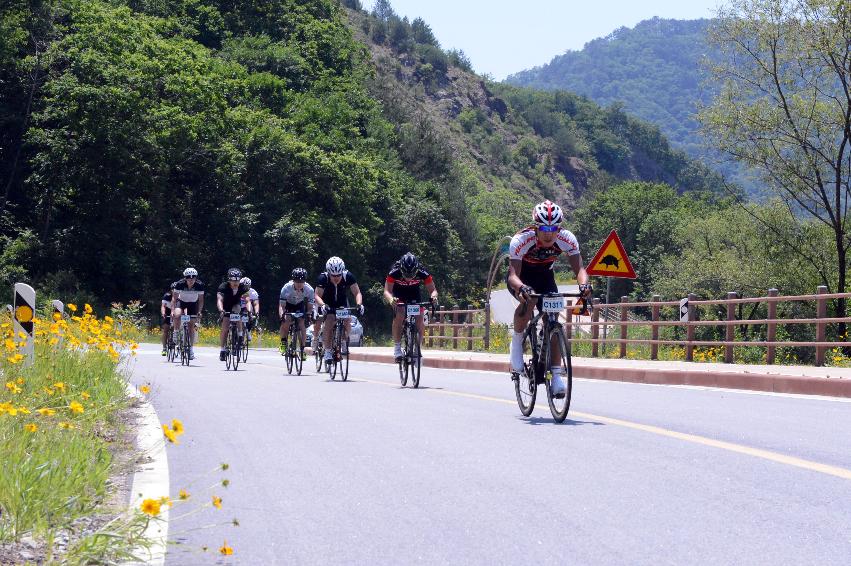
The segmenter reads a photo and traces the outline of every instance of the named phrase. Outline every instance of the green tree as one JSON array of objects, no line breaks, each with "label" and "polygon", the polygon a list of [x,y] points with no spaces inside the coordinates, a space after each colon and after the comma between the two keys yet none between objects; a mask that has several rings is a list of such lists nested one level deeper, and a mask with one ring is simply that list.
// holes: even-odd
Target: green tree
[{"label": "green tree", "polygon": [[[787,202],[792,219],[809,216],[831,230],[836,270],[820,265],[824,257],[808,254],[790,241],[788,250],[801,256],[823,274],[835,272],[835,277],[823,281],[834,292],[845,292],[851,241],[848,213],[851,190],[851,4],[845,0],[735,0],[720,10],[720,20],[710,39],[721,51],[721,59],[712,69],[713,76],[721,86],[721,92],[699,116],[707,133],[722,151],[759,171],[768,188]],[[837,300],[836,316],[845,317],[846,300]],[[754,220],[772,226],[772,220],[755,212]]]}]

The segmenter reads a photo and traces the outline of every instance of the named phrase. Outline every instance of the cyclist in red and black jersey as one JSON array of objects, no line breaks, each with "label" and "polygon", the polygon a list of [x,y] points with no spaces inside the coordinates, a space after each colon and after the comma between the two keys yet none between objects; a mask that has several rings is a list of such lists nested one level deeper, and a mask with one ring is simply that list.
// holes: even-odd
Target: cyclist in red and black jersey
[{"label": "cyclist in red and black jersey", "polygon": [[[562,253],[566,254],[581,290],[587,298],[592,293],[581,256],[578,242],[573,233],[561,227],[563,213],[558,205],[547,200],[534,207],[532,216],[534,224],[520,231],[512,238],[509,248],[510,262],[507,283],[510,293],[520,301],[514,315],[514,331],[510,347],[510,362],[512,372],[522,372],[523,360],[522,341],[523,333],[534,313],[534,308],[528,308],[528,294],[558,293],[553,269],[555,261]],[[553,390],[556,397],[564,395],[564,385],[560,367],[552,367]],[[561,360],[557,344],[553,344],[552,360]]]},{"label": "cyclist in red and black jersey", "polygon": [[[402,258],[394,263],[386,278],[384,292],[384,296],[389,305],[394,306],[396,312],[392,324],[392,334],[394,342],[394,355],[397,361],[402,358],[401,341],[403,322],[406,315],[404,304],[410,302],[420,302],[420,284],[424,285],[429,293],[432,304],[436,306],[438,294],[432,277],[420,263],[414,254],[408,252]],[[417,318],[420,342],[424,334],[424,324],[422,312]]]}]

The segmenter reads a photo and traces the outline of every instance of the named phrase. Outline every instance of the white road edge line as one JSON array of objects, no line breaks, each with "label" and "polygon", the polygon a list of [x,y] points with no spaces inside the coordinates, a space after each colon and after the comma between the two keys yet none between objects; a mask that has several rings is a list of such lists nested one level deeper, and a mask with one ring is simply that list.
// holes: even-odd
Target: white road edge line
[{"label": "white road edge line", "polygon": [[[576,381],[601,384],[603,383],[620,384],[628,386],[642,386],[666,388],[674,388],[713,392],[717,393],[768,396],[820,401],[826,401],[844,403],[851,403],[851,398],[773,392],[702,386],[679,384],[658,384],[611,380],[574,377]],[[459,368],[429,368],[433,369],[439,369],[447,371],[480,374],[489,374],[507,376],[509,372],[486,370],[475,370]],[[382,365],[386,366],[391,364],[387,362],[379,362],[351,360],[360,364]]]},{"label": "white road edge line", "polygon": [[[133,478],[129,507],[130,514],[138,511],[144,499],[158,499],[169,495],[169,473],[167,455],[160,421],[154,408],[129,382],[126,386],[128,396],[138,399],[139,403],[138,411],[141,417],[138,429],[137,442],[137,450],[143,456],[148,456],[148,462],[137,465]],[[125,562],[124,566],[143,564],[150,566],[160,566],[164,564],[167,547],[168,525],[168,507],[164,504],[157,519],[150,521],[143,536],[149,541],[150,549],[139,547],[133,552],[138,556],[148,556],[144,562]]]}]

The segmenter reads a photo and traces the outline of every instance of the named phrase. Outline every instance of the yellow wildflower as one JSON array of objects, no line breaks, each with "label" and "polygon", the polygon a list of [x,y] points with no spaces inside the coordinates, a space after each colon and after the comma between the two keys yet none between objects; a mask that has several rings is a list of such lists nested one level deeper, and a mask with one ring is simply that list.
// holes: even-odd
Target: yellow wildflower
[{"label": "yellow wildflower", "polygon": [[77,311],[77,306],[75,305],[76,304],[70,303],[66,305],[67,307],[70,311],[75,312]]},{"label": "yellow wildflower", "polygon": [[56,411],[54,409],[48,408],[42,408],[37,410],[37,412],[43,416],[50,416],[54,415]]},{"label": "yellow wildflower", "polygon": [[56,389],[64,391],[66,386],[65,386],[64,382],[57,382],[53,384],[53,387]]},{"label": "yellow wildflower", "polygon": [[162,424],[162,428],[164,436],[168,439],[168,441],[175,444],[180,444],[177,440],[176,434],[166,424]]},{"label": "yellow wildflower", "polygon": [[68,406],[72,413],[79,414],[83,413],[84,412],[84,408],[83,407],[80,403],[76,401],[72,401]]},{"label": "yellow wildflower", "polygon": [[23,414],[30,414],[30,412],[28,408],[21,406],[17,408],[17,411]]},{"label": "yellow wildflower", "polygon": [[81,397],[85,400],[87,400],[90,398],[90,394],[87,392],[85,391],[81,393]]},{"label": "yellow wildflower", "polygon": [[172,428],[174,432],[177,436],[184,434],[185,430],[183,425],[181,421],[177,419],[173,419],[172,424]]},{"label": "yellow wildflower", "polygon": [[22,385],[26,382],[25,381],[23,378],[19,377],[16,381],[16,382],[18,385]]},{"label": "yellow wildflower", "polygon": [[85,314],[92,314],[93,310],[91,306],[87,303],[84,306],[84,310]]},{"label": "yellow wildflower", "polygon": [[185,490],[181,489],[178,495],[180,500],[186,500],[190,498],[190,493]]},{"label": "yellow wildflower", "polygon": [[151,390],[149,386],[147,385],[143,385],[138,389],[144,394],[149,394]]},{"label": "yellow wildflower", "polygon": [[14,340],[7,338],[5,341],[5,346],[7,350],[12,351],[16,350],[17,346]]},{"label": "yellow wildflower", "polygon": [[228,546],[226,540],[225,540],[222,547],[218,551],[223,555],[224,555],[228,556],[233,554],[233,548]]},{"label": "yellow wildflower", "polygon": [[159,502],[163,505],[165,505],[169,507],[169,508],[173,507],[173,502],[170,497],[166,496],[164,496],[160,498]]},{"label": "yellow wildflower", "polygon": [[58,322],[60,319],[61,321],[62,316],[59,312],[55,312],[53,315],[53,319]]},{"label": "yellow wildflower", "polygon": [[212,498],[212,505],[218,509],[221,509],[222,505],[222,498],[214,495]]},{"label": "yellow wildflower", "polygon": [[35,424],[30,423],[30,424],[25,425],[25,430],[32,433],[36,432],[38,430],[38,426]]},{"label": "yellow wildflower", "polygon": [[160,512],[161,503],[159,500],[151,499],[145,499],[141,505],[141,511],[146,514],[150,516],[157,516]]},{"label": "yellow wildflower", "polygon": [[75,428],[73,427],[75,426],[70,423],[66,422],[59,422],[58,425],[61,429],[69,430]]}]

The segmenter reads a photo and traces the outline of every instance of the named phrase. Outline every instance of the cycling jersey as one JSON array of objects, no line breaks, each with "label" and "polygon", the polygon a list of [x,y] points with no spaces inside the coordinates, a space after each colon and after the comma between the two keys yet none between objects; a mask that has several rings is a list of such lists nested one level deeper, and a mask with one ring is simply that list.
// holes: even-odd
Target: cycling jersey
[{"label": "cycling jersey", "polygon": [[427,285],[433,282],[432,276],[421,266],[418,267],[416,272],[412,278],[407,278],[403,276],[400,268],[400,261],[396,261],[391,268],[386,278],[386,282],[392,285],[392,294],[399,302],[418,302],[421,300],[420,295],[420,284],[422,283]]},{"label": "cycling jersey", "polygon": [[509,248],[509,256],[511,260],[523,260],[525,270],[526,264],[544,267],[551,269],[558,255],[565,253],[569,256],[580,254],[579,244],[574,234],[564,228],[560,230],[552,246],[547,248],[539,246],[535,226],[530,226],[520,231],[512,238]]},{"label": "cycling jersey", "polygon": [[240,303],[243,308],[246,308],[249,301],[253,302],[255,301],[259,301],[259,293],[255,290],[253,288],[249,288],[248,293],[240,298]]},{"label": "cycling jersey", "polygon": [[160,303],[164,306],[164,310],[165,314],[163,316],[162,324],[171,325],[171,310],[172,292],[168,290],[163,296]]},{"label": "cycling jersey", "polygon": [[183,303],[193,303],[198,301],[198,297],[204,294],[205,286],[203,282],[199,280],[195,281],[194,285],[190,288],[185,278],[176,282],[171,285],[172,292],[175,296],[175,299]]},{"label": "cycling jersey", "polygon": [[345,269],[339,284],[335,285],[326,271],[319,275],[315,289],[323,289],[322,300],[325,304],[334,309],[348,306],[348,288],[357,283],[356,279],[352,273]]},{"label": "cycling jersey", "polygon": [[250,288],[240,283],[236,289],[232,289],[228,282],[224,282],[217,288],[217,294],[221,294],[223,298],[223,304],[224,310],[234,312],[234,307],[240,306],[241,300],[243,296],[248,294]]},{"label": "cycling jersey", "polygon": [[301,291],[296,289],[293,281],[290,281],[281,288],[279,299],[281,302],[285,302],[289,305],[301,305],[306,301],[312,304],[315,299],[315,293],[313,287],[305,282]]}]

